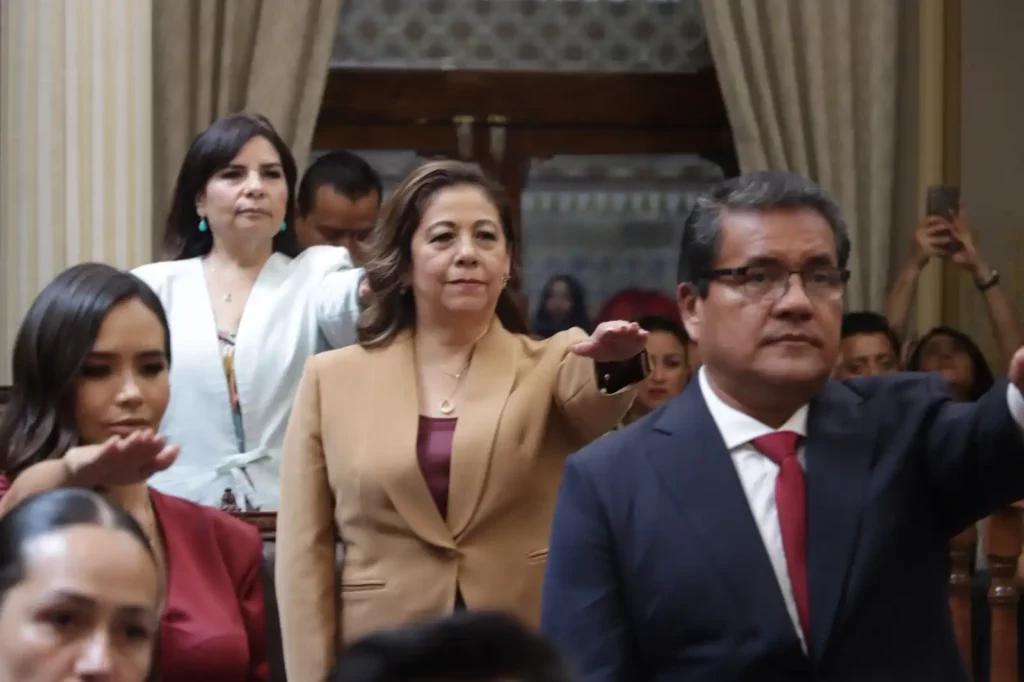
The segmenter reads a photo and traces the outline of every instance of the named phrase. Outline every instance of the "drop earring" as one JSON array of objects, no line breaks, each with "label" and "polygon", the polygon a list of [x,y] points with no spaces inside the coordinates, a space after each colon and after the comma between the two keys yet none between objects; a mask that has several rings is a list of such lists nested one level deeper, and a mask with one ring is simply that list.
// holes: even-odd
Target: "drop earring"
[{"label": "drop earring", "polygon": [[201,218],[201,219],[198,225],[198,231],[201,233],[207,232],[209,228],[208,224],[205,218]]},{"label": "drop earring", "polygon": [[503,288],[507,287],[508,283],[510,282],[511,278],[509,275],[504,275],[502,281],[502,286]]},{"label": "drop earring", "polygon": [[287,223],[285,222],[284,224],[283,222],[280,228],[280,232],[285,232],[287,229]]}]

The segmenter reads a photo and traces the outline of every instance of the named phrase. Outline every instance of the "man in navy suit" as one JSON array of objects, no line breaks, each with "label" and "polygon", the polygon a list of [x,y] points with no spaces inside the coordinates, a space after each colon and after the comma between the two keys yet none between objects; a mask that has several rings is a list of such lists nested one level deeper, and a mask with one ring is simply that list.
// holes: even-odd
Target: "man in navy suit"
[{"label": "man in navy suit", "polygon": [[839,383],[828,379],[836,364],[850,241],[836,205],[817,185],[795,174],[758,172],[725,182],[699,199],[686,224],[679,264],[679,305],[688,333],[698,343],[704,366],[682,395],[628,428],[609,434],[568,459],[554,519],[542,607],[542,628],[576,663],[583,682],[966,681],[952,630],[947,591],[949,538],[967,525],[1024,496],[1024,398],[1024,352],[1013,356],[1009,376],[975,403],[952,403],[939,377],[925,374],[891,374]]}]

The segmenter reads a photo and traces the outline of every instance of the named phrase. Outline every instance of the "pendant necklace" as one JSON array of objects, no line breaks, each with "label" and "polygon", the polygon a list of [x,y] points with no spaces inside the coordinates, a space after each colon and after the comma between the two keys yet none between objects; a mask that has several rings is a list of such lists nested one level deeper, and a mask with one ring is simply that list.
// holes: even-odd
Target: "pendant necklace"
[{"label": "pendant necklace", "polygon": [[467,359],[467,364],[457,373],[453,374],[449,372],[443,372],[447,375],[452,377],[456,380],[456,384],[449,396],[441,401],[439,409],[442,415],[448,416],[454,411],[455,407],[452,399],[460,386],[462,377],[468,368],[469,362]]}]

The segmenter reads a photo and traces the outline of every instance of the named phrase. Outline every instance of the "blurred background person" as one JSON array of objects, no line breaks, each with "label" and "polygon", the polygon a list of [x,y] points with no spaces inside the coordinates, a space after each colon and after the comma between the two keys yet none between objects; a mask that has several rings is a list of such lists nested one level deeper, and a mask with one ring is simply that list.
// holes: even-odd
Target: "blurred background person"
[{"label": "blurred background person", "polygon": [[160,301],[149,287],[135,276],[101,264],[81,264],[62,273],[39,294],[18,331],[13,359],[14,375],[11,400],[0,419],[0,516],[27,497],[50,489],[76,487],[96,489],[126,510],[145,532],[169,589],[160,628],[161,682],[191,682],[214,677],[220,682],[255,682],[268,680],[267,642],[262,577],[262,540],[258,529],[225,513],[152,490],[145,482],[154,473],[173,465],[178,451],[155,434],[169,401],[170,333]]},{"label": "blurred background person", "polygon": [[623,421],[623,425],[631,423],[672,399],[684,389],[692,376],[688,359],[688,349],[691,345],[689,336],[680,324],[671,318],[649,314],[637,320],[641,328],[648,332],[646,347],[650,368],[650,373],[640,384],[637,396]]},{"label": "blurred background person", "polygon": [[[677,303],[662,292],[645,289],[634,288],[620,291],[604,303],[595,318],[595,324],[610,320],[628,320],[633,321],[650,316],[657,316],[671,319],[681,326],[681,319]],[[689,372],[691,376],[701,365],[700,351],[697,345],[690,340],[687,343],[687,359]]]},{"label": "blurred background person", "polygon": [[182,164],[166,226],[166,243],[175,260],[145,265],[134,271],[156,291],[168,314],[176,360],[171,377],[176,388],[161,426],[161,433],[182,449],[176,468],[155,475],[150,484],[165,493],[233,511],[274,510],[278,502],[280,449],[295,390],[306,358],[321,349],[354,343],[362,270],[355,270],[346,249],[323,246],[299,252],[294,225],[296,165],[287,146],[263,116],[240,114],[220,119],[195,138]]},{"label": "blurred background person", "polygon": [[[964,210],[960,208],[954,217],[929,216],[915,229],[913,249],[899,272],[886,302],[886,316],[898,337],[905,338],[909,322],[909,314],[921,272],[930,260],[937,258],[948,260],[970,276],[984,303],[1002,359],[1008,362],[1024,340],[1019,323],[1019,314],[1008,293],[1002,286],[999,272],[992,268],[978,250]],[[923,371],[932,371],[931,367],[924,365]],[[923,338],[914,345],[919,346],[925,342]],[[944,334],[945,338],[952,340],[952,336]],[[970,345],[977,347],[971,340]]]},{"label": "blurred background person", "polygon": [[376,222],[383,195],[382,185],[379,175],[362,157],[347,151],[333,151],[318,157],[306,171],[298,187],[297,202],[298,213],[297,234],[301,247],[324,245],[345,247],[356,265],[362,266],[364,259],[364,244]]},{"label": "blurred background person", "polygon": [[[624,416],[645,373],[645,334],[636,323],[606,322],[590,334],[574,328],[544,340],[534,340],[508,288],[515,286],[518,243],[504,194],[475,164],[438,160],[415,169],[387,200],[366,264],[371,300],[359,323],[360,345],[315,356],[308,361],[289,426],[282,463],[282,497],[278,519],[276,577],[287,673],[290,682],[320,682],[332,667],[338,647],[374,631],[464,609],[496,609],[509,612],[536,626],[552,513],[566,455],[613,428]],[[339,571],[334,538],[340,537],[345,553]]]},{"label": "blurred background person", "polygon": [[548,279],[542,290],[539,305],[535,314],[532,331],[535,336],[542,339],[548,338],[559,332],[575,327],[590,332],[591,326],[587,310],[585,290],[581,282],[571,275],[561,274]]},{"label": "blurred background person", "polygon": [[860,311],[843,314],[841,327],[841,338],[839,352],[839,361],[835,374],[836,378],[841,379],[900,371],[901,344],[884,315],[870,311]]},{"label": "blurred background person", "polygon": [[572,678],[565,664],[553,646],[509,616],[496,613],[462,613],[434,621],[407,626],[370,635],[348,647],[341,655],[327,682],[571,682]]},{"label": "blurred background person", "polygon": [[24,501],[0,519],[0,680],[15,682],[65,682],[69,680],[123,682],[141,682],[149,678],[154,663],[164,588],[152,548],[140,526],[119,507],[89,490],[65,489],[47,492]]}]

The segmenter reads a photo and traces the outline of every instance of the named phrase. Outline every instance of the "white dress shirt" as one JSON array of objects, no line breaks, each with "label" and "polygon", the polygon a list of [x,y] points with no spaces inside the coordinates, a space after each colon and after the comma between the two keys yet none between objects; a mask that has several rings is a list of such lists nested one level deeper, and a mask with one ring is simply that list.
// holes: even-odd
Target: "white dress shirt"
[{"label": "white dress shirt", "polygon": [[[799,618],[785,556],[775,497],[775,484],[779,466],[753,446],[753,439],[778,431],[792,431],[805,438],[807,434],[808,405],[801,406],[777,431],[766,425],[726,404],[715,392],[706,374],[705,368],[701,367],[698,373],[699,386],[706,404],[735,466],[754,519],[762,538],[781,590],[786,607],[805,653],[807,648]],[[1007,392],[1008,407],[1012,416],[1019,426],[1024,430],[1024,395],[1011,383]],[[802,438],[797,448],[797,458],[806,471],[806,459],[804,443]]]}]

